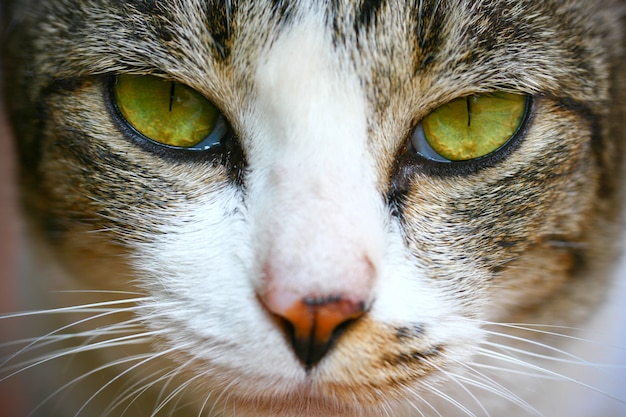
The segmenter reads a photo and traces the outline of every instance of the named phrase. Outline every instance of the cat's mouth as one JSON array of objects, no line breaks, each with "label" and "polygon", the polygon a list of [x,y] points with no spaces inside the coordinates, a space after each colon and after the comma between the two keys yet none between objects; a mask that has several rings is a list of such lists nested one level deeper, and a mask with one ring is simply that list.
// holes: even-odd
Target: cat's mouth
[{"label": "cat's mouth", "polygon": [[[436,385],[442,375],[435,364],[444,356],[444,347],[435,347],[427,352],[411,352],[391,354],[386,357],[387,363],[381,361],[374,365],[360,366],[356,363],[350,364],[349,368],[336,369],[338,364],[346,364],[346,358],[339,358],[342,343],[337,343],[326,358],[316,366],[309,367],[304,378],[296,382],[286,379],[278,386],[277,380],[256,382],[253,388],[241,387],[228,393],[228,401],[221,406],[228,408],[231,402],[241,408],[243,404],[253,410],[253,415],[284,416],[305,415],[336,416],[359,415],[366,416],[378,414],[392,403],[401,408],[403,404],[411,408],[423,393],[423,386],[418,386],[417,382],[426,382],[427,386]],[[416,367],[412,365],[418,360],[423,366]]]},{"label": "cat's mouth", "polygon": [[[429,336],[424,325],[404,326],[395,326],[380,324],[367,315],[359,319],[345,322],[328,341],[326,346],[322,346],[325,354],[320,360],[308,366],[301,361],[303,372],[298,378],[284,378],[282,387],[263,400],[272,403],[278,398],[285,398],[285,402],[293,403],[294,398],[305,399],[309,403],[332,405],[336,407],[340,404],[355,404],[354,398],[358,398],[357,404],[373,407],[390,399],[389,392],[395,392],[398,400],[411,396],[416,386],[416,381],[433,380],[441,377],[441,370],[450,368],[448,350],[453,348],[443,343],[435,343]],[[286,337],[296,337],[288,324],[284,324]],[[304,346],[303,349],[316,349],[318,346]],[[384,398],[378,395],[383,392],[387,393]],[[258,385],[265,385],[262,381]]]}]

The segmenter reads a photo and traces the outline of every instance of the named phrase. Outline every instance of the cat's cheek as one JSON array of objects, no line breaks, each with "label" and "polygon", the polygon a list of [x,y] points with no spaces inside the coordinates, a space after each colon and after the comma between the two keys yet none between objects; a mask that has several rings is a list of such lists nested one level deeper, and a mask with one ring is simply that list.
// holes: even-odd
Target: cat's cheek
[{"label": "cat's cheek", "polygon": [[140,272],[138,279],[149,295],[145,305],[144,321],[164,338],[163,350],[173,349],[181,355],[195,357],[201,364],[198,369],[229,368],[235,367],[263,374],[274,374],[288,364],[294,368],[297,362],[288,349],[284,336],[277,328],[271,316],[261,307],[250,280],[253,255],[246,219],[247,215],[241,204],[240,190],[233,186],[225,186],[219,190],[200,196],[191,203],[182,203],[172,215],[170,224],[162,226],[149,242],[139,245],[133,261]]}]

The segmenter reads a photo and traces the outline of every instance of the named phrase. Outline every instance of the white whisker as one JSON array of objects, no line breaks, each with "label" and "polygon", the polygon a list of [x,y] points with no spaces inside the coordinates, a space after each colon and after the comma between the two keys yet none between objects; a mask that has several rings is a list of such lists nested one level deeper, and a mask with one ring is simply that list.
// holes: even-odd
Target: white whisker
[{"label": "white whisker", "polygon": [[[120,416],[124,416],[128,410],[138,398],[151,388],[158,380],[157,375],[162,375],[163,371],[160,369],[143,377],[125,389],[110,401],[106,409],[102,412],[102,416],[105,417],[129,400],[133,398],[126,406],[124,410],[120,414]],[[151,381],[149,384],[143,384],[147,381]]]},{"label": "white whisker", "polygon": [[471,417],[478,417],[474,413],[450,395],[445,393],[437,388],[432,384],[427,382],[423,382],[424,386],[431,392],[435,393],[439,397],[443,399],[457,408],[468,416]]},{"label": "white whisker", "polygon": [[592,340],[571,335],[552,331],[542,330],[542,329],[556,329],[564,331],[577,332],[582,329],[568,326],[549,325],[541,324],[507,323],[485,322],[489,326],[497,326],[519,330],[526,331],[533,333],[542,334],[579,342],[583,342],[588,344],[610,348],[623,351],[626,350],[626,346],[613,345],[604,343],[597,340]]},{"label": "white whisker", "polygon": [[[31,342],[0,363],[0,369],[2,368],[10,361],[21,354],[27,351],[32,347],[48,340],[53,336],[55,336],[59,333],[71,328],[75,327],[90,321],[117,314],[132,312],[142,307],[139,306],[133,306],[121,309],[108,309],[104,310],[98,309],[98,314],[76,321],[61,327],[40,337],[36,338]],[[74,333],[71,337],[84,337],[84,333]],[[97,335],[101,335],[100,331]],[[41,345],[46,345],[42,343]]]},{"label": "white whisker", "polygon": [[[190,386],[193,382],[201,377],[201,375],[197,375],[189,379],[182,384],[174,390],[172,390],[166,398],[160,401],[160,403],[155,409],[149,417],[154,417],[159,412],[174,398],[179,394]],[[176,370],[178,371],[169,377],[169,379],[173,378],[180,370]]]},{"label": "white whisker", "polygon": [[80,353],[118,346],[136,344],[143,344],[153,339],[149,337],[161,334],[163,332],[155,331],[135,334],[98,342],[85,346],[81,346],[64,349],[54,352],[48,355],[20,363],[7,368],[7,370],[18,369],[1,378],[0,382],[4,381],[28,370],[59,358],[68,357]]},{"label": "white whisker", "polygon": [[65,390],[88,377],[109,368],[121,365],[127,363],[142,359],[151,356],[148,354],[139,355],[122,358],[117,360],[95,368],[68,382],[61,387],[56,390],[49,395],[36,406],[29,414],[29,416],[34,415],[38,409],[42,407],[56,396]]},{"label": "white whisker", "polygon": [[563,374],[529,362],[509,356],[505,354],[492,351],[482,348],[478,348],[479,353],[487,357],[533,370],[538,372],[538,373],[554,377],[560,380],[567,381],[601,394],[606,396],[621,403],[626,404],[626,400],[620,398],[597,388],[584,382]]},{"label": "white whisker", "polygon": [[[141,355],[146,358],[120,373],[113,378],[96,391],[92,396],[88,398],[74,416],[77,417],[87,406],[90,402],[108,387],[116,381],[123,377],[127,374],[135,370],[139,367],[149,362],[161,357],[168,355],[176,350],[180,347],[176,347],[155,353],[145,354],[147,355]],[[186,346],[180,346],[183,348]]]},{"label": "white whisker", "polygon": [[[158,403],[162,403],[162,398],[166,395],[166,391],[168,391],[170,385],[175,377],[179,375],[182,370],[186,369],[189,364],[194,362],[196,358],[191,358],[184,363],[179,365],[177,368],[169,372],[162,377],[163,381],[166,377],[168,381],[164,383],[157,397],[156,402]],[[171,395],[171,392],[167,395]]]},{"label": "white whisker", "polygon": [[491,378],[478,371],[471,366],[467,365],[463,365],[485,382],[470,378],[469,376],[460,374],[452,374],[452,375],[468,384],[494,394],[516,405],[534,415],[539,416],[543,416],[543,414],[510,390]]},{"label": "white whisker", "polygon": [[483,363],[474,363],[473,366],[483,369],[494,371],[500,373],[504,373],[523,376],[527,377],[531,377],[536,379],[559,380],[560,378],[550,375],[543,374],[526,370],[513,369],[491,365]]},{"label": "white whisker", "polygon": [[461,378],[457,375],[442,368],[435,363],[426,359],[425,358],[425,362],[436,368],[440,372],[448,377],[448,379],[455,383],[458,386],[478,405],[481,410],[486,416],[490,417],[489,412],[485,408],[481,401],[461,382]]},{"label": "white whisker", "polygon": [[120,305],[131,304],[139,304],[146,301],[150,301],[151,297],[142,297],[140,298],[106,301],[102,302],[55,308],[51,309],[26,311],[2,315],[0,315],[0,320],[4,320],[34,316],[44,316],[69,313],[96,313],[112,311],[110,307],[116,307]]},{"label": "white whisker", "polygon": [[[499,349],[517,353],[523,355],[545,360],[567,364],[593,367],[597,369],[604,368],[609,368],[615,365],[613,365],[596,363],[585,360],[577,356],[551,346],[515,337],[512,338],[516,340],[522,340],[529,344],[551,350],[563,355],[571,359],[562,358],[534,352],[498,343],[486,341],[482,344],[486,345],[499,348]],[[506,337],[506,335],[502,335],[501,336]]]}]

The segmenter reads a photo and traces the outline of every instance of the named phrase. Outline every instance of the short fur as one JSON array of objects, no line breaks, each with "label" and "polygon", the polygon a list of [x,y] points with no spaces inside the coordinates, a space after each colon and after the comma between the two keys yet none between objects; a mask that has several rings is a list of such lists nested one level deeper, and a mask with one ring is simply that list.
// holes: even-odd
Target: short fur
[{"label": "short fur", "polygon": [[[29,218],[36,269],[30,276],[33,293],[46,300],[35,306],[51,323],[17,349],[11,345],[0,367],[0,377],[56,371],[53,384],[42,383],[33,397],[34,416],[364,416],[563,415],[560,407],[551,410],[547,388],[527,392],[545,376],[567,380],[555,361],[586,362],[567,355],[576,333],[603,302],[619,241],[626,111],[624,1],[425,0],[415,1],[177,1],[31,0],[6,3],[5,96],[19,148],[24,206]],[[111,81],[116,74],[150,74],[187,84],[217,105],[233,127],[234,139],[218,151],[195,153],[167,149],[138,137],[123,123],[112,104]],[[417,157],[409,144],[413,127],[434,109],[460,96],[495,91],[523,93],[531,97],[529,120],[507,149],[475,161],[442,165]],[[287,330],[263,304],[279,288],[293,298],[341,293],[367,301],[367,314],[349,325],[318,364],[305,367],[294,354]],[[608,398],[622,412],[626,397]]]}]

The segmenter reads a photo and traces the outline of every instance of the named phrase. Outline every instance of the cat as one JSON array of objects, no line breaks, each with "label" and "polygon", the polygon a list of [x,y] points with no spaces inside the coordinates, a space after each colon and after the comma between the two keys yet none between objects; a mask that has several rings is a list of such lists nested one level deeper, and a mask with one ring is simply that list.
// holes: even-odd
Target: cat
[{"label": "cat", "polygon": [[24,379],[28,416],[326,417],[603,416],[626,415],[626,396],[617,381],[607,388],[601,383],[624,374],[618,347],[606,341],[624,327],[613,307],[624,303],[617,295],[614,267],[621,241],[626,107],[625,1],[421,0],[254,1],[182,0],[4,0],[4,98],[19,155],[21,199],[28,231],[21,279],[27,294],[24,311],[3,315],[1,323],[16,322],[26,334],[3,344],[0,376],[5,384]]}]

